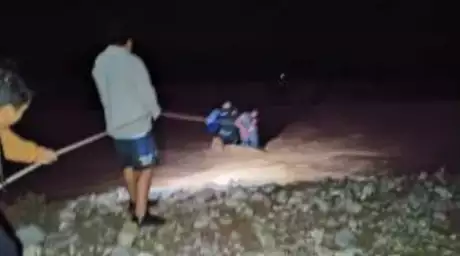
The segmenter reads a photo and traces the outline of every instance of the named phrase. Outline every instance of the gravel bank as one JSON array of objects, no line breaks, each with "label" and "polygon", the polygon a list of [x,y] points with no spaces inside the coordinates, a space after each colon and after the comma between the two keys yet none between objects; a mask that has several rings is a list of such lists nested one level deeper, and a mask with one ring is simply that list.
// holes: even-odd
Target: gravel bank
[{"label": "gravel bank", "polygon": [[316,183],[299,183],[286,186],[268,185],[248,187],[235,184],[225,187],[208,187],[198,191],[152,191],[151,198],[160,198],[160,204],[152,210],[168,218],[168,223],[160,228],[141,229],[138,233],[127,220],[126,209],[126,191],[120,189],[97,195],[86,195],[67,202],[46,202],[44,198],[36,195],[28,195],[6,210],[7,217],[12,221],[28,251],[39,251],[43,255],[167,255],[212,255],[313,255],[328,256],[377,255],[460,255],[460,242],[456,235],[455,220],[450,217],[460,210],[460,193],[455,184],[447,181],[442,172],[431,175],[423,174],[417,177],[403,177],[399,178],[375,177],[363,181],[345,180],[326,180]]}]

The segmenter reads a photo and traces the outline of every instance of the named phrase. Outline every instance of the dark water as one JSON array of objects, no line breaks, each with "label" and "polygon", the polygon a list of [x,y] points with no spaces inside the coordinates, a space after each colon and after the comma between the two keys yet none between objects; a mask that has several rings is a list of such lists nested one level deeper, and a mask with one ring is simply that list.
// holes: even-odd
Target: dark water
[{"label": "dark water", "polygon": [[[228,66],[214,67],[209,69],[224,70],[219,74],[194,72],[191,65],[189,72],[177,73],[176,77],[170,78],[171,73],[164,74],[149,65],[161,104],[167,110],[199,115],[203,115],[226,100],[232,100],[241,111],[256,107],[261,111],[261,134],[267,140],[278,135],[287,125],[295,121],[299,115],[305,116],[314,115],[318,107],[343,103],[376,102],[397,102],[405,104],[457,99],[456,88],[452,78],[436,75],[419,77],[408,74],[404,76],[377,76],[370,74],[359,76],[327,75],[311,72],[313,75],[304,75],[297,70],[288,73],[288,89],[280,88],[278,82],[279,70],[274,68],[260,68],[250,76],[243,73],[225,74]],[[69,72],[63,69],[61,73],[56,73],[51,69],[36,69],[24,68],[22,72],[27,82],[37,93],[33,103],[21,122],[14,128],[21,135],[44,145],[58,149],[104,130],[102,111],[96,91],[89,75],[90,65],[88,65],[85,72]],[[54,197],[63,196],[64,190],[75,189],[65,196],[76,195],[85,191],[90,184],[103,184],[108,175],[110,180],[118,176],[116,159],[109,140],[105,140],[64,156],[58,163],[50,167],[42,168],[10,187],[9,195],[13,197],[29,190],[46,193]],[[180,149],[188,144],[187,138],[180,135],[190,132],[201,136],[206,135],[203,127],[198,124],[188,125],[178,122],[161,121],[157,126],[157,134],[162,150]],[[405,127],[401,136],[401,140],[409,137],[414,142],[411,146],[430,147],[420,141],[435,139],[440,136],[430,136],[437,130],[424,132],[421,139],[411,134],[411,130],[420,128],[400,123],[399,110],[396,108],[388,113],[384,110],[381,112],[391,116],[395,115],[391,124],[382,123],[381,130],[385,133],[388,127],[398,133],[401,125]],[[458,149],[458,140],[453,139],[451,144],[440,150],[436,149],[436,162],[445,162],[445,157],[456,159],[452,149]],[[24,166],[5,162],[5,169],[8,176]],[[419,154],[404,162],[403,168],[407,169],[411,166],[419,166]],[[375,117],[372,113],[368,121],[366,115],[359,122],[370,128]],[[341,130],[333,124],[325,126],[324,130]],[[456,115],[449,112],[444,115],[449,118]],[[384,136],[374,142],[388,140]],[[427,156],[434,156],[428,150]],[[434,161],[432,166],[439,166]],[[421,116],[427,113],[416,113]],[[413,148],[408,147],[408,153]],[[449,125],[449,121],[442,124]],[[430,127],[437,125],[430,123]]]},{"label": "dark water", "polygon": [[[451,65],[450,48],[428,43],[437,38],[430,33],[412,33],[413,37],[399,38],[397,32],[387,33],[386,42],[401,38],[399,44],[386,44],[376,39],[385,37],[385,33],[374,36],[374,40],[364,39],[356,33],[312,33],[310,39],[301,38],[301,33],[280,33],[286,36],[295,36],[295,40],[276,39],[265,32],[241,35],[235,32],[229,34],[219,33],[220,39],[204,32],[193,34],[175,32],[167,33],[163,31],[157,42],[146,36],[136,43],[135,50],[146,62],[159,95],[160,102],[165,109],[203,115],[226,100],[231,100],[241,109],[260,108],[264,120],[270,120],[263,126],[272,127],[272,135],[290,120],[273,121],[271,109],[282,106],[290,107],[286,119],[294,118],[293,112],[304,113],[310,111],[317,105],[330,101],[396,101],[403,102],[445,100],[459,100],[454,75],[455,65]],[[104,48],[99,37],[71,43],[62,37],[54,44],[39,43],[28,48],[10,48],[14,50],[19,71],[36,94],[33,104],[23,120],[14,128],[23,136],[54,148],[59,148],[103,130],[103,118],[98,97],[90,75],[92,64],[97,53]],[[279,74],[286,72],[288,87],[284,89],[279,86]],[[4,166],[10,174],[20,166],[8,163]],[[360,48],[367,41],[373,48]],[[416,38],[424,38],[429,41],[417,41]],[[448,42],[447,38],[440,38],[441,42]],[[353,48],[356,54],[349,53]],[[344,45],[339,44],[340,37]],[[265,45],[262,39],[268,40]]]}]

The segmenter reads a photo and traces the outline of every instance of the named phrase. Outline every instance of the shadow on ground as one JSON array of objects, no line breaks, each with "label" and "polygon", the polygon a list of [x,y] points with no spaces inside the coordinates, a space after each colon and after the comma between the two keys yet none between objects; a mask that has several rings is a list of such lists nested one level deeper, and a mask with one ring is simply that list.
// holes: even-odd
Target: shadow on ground
[{"label": "shadow on ground", "polygon": [[[21,242],[17,236],[15,231],[13,227],[9,221],[6,218],[2,210],[0,208],[0,231],[4,231],[4,234],[10,239],[12,240],[16,247],[16,251],[20,253],[17,255],[23,255],[23,247]],[[2,235],[3,232],[0,232],[1,236]]]}]

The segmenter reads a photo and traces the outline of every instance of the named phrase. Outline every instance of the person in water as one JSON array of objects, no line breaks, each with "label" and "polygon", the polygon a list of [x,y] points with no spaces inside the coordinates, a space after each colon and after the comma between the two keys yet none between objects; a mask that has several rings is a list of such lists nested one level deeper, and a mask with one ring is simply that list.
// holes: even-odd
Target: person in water
[{"label": "person in water", "polygon": [[231,102],[227,101],[220,108],[214,109],[211,113],[206,119],[206,125],[210,133],[214,135],[213,140],[220,139],[223,145],[233,144],[237,144],[239,141],[239,134],[238,129],[235,125],[235,121],[238,113],[237,109],[233,106]]},{"label": "person in water", "polygon": [[255,148],[259,148],[259,144],[258,121],[258,110],[253,110],[250,112],[244,112],[239,116],[235,122],[235,125],[239,130],[241,142],[241,145]]}]

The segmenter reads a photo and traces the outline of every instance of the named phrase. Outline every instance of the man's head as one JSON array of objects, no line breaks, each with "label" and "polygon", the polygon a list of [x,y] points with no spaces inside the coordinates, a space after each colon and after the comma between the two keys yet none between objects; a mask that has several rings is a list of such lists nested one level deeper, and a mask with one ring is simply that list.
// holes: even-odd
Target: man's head
[{"label": "man's head", "polygon": [[0,128],[4,128],[13,125],[21,119],[24,113],[27,109],[29,105],[32,98],[32,94],[31,90],[27,87],[22,79],[16,74],[8,70],[0,69]]},{"label": "man's head", "polygon": [[250,114],[252,118],[257,118],[258,116],[258,111],[259,110],[256,109],[252,110]]},{"label": "man's head", "polygon": [[126,48],[127,50],[131,51],[133,47],[133,40],[131,35],[127,32],[127,28],[121,24],[116,23],[118,24],[112,24],[112,25],[109,30],[109,43],[110,45],[114,45]]},{"label": "man's head", "polygon": [[229,101],[227,101],[222,104],[222,109],[227,110],[228,110],[232,108],[232,103]]}]

